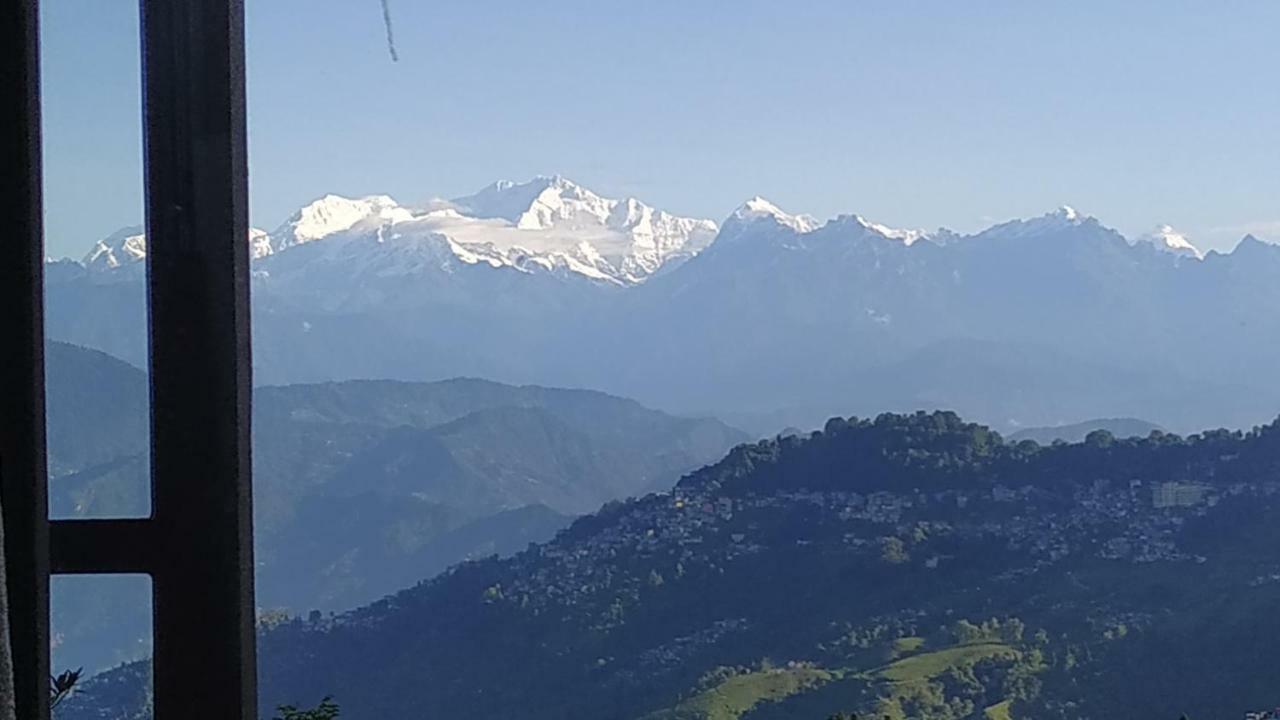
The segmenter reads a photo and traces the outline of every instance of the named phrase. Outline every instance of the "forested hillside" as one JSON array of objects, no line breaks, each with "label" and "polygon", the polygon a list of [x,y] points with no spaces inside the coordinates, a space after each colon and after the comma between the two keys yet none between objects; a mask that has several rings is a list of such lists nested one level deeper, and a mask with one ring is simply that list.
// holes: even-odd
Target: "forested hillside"
[{"label": "forested hillside", "polygon": [[[689,475],[673,491],[613,505],[578,520],[554,540],[510,559],[473,562],[368,607],[334,618],[298,618],[278,623],[260,638],[262,706],[335,696],[353,720],[395,717],[478,717],[798,720],[852,710],[895,719],[1013,718],[1224,717],[1276,703],[1280,672],[1263,661],[1280,629],[1269,609],[1280,601],[1280,568],[1273,557],[1280,533],[1280,424],[1245,433],[1215,431],[1184,438],[1159,433],[1124,441],[1098,431],[1076,445],[1013,444],[948,412],[830,421],[822,432],[739,446],[720,463]],[[132,668],[88,686],[121,689]]]}]

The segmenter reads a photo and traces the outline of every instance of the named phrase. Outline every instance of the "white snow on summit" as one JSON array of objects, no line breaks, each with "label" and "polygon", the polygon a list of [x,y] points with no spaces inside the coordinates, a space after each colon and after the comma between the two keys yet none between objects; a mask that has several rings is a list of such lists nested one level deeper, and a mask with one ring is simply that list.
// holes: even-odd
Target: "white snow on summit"
[{"label": "white snow on summit", "polygon": [[1158,226],[1152,231],[1139,237],[1136,241],[1137,243],[1146,242],[1163,251],[1182,257],[1192,257],[1203,260],[1204,254],[1182,234],[1169,225],[1163,224]]},{"label": "white snow on summit", "polygon": [[906,229],[892,228],[881,224],[868,221],[859,215],[854,215],[856,222],[866,228],[887,238],[900,241],[905,245],[910,246],[919,241],[929,239],[930,235],[927,231],[915,229]]},{"label": "white snow on summit", "polygon": [[111,269],[140,262],[146,258],[146,245],[143,227],[133,226],[124,228],[97,242],[84,258],[82,264],[91,269]]},{"label": "white snow on summit", "polygon": [[618,200],[605,198],[560,176],[549,176],[522,183],[501,181],[465,198],[431,201],[423,210],[413,211],[384,204],[376,208],[360,207],[351,213],[334,198],[325,198],[325,206],[337,206],[330,224],[368,232],[367,218],[376,212],[383,237],[389,242],[401,242],[408,238],[434,234],[448,239],[457,259],[468,264],[485,264],[531,272],[541,271],[566,272],[611,284],[633,285],[702,251],[716,237],[717,225],[708,220],[679,217],[653,208],[633,198]]},{"label": "white snow on summit", "polygon": [[513,223],[516,228],[526,230],[544,230],[566,225],[575,226],[606,223],[618,201],[605,199],[561,176],[544,176],[519,184],[508,181],[500,181],[471,196],[456,199],[451,202],[462,214],[477,218],[501,218]]},{"label": "white snow on summit", "polygon": [[782,225],[790,228],[800,233],[807,233],[820,227],[820,223],[810,215],[790,215],[771,202],[759,196],[755,196],[741,205],[731,216],[732,220],[743,223],[752,222],[763,219],[770,219]]},{"label": "white snow on summit", "polygon": [[[252,227],[247,239],[257,278],[274,282],[304,282],[310,268],[334,279],[364,273],[381,277],[410,276],[435,269],[450,273],[470,265],[584,278],[601,283],[630,287],[677,266],[711,246],[720,229],[710,220],[682,217],[653,208],[633,198],[608,199],[561,176],[544,176],[522,183],[501,181],[472,195],[451,200],[435,199],[420,207],[402,206],[386,194],[352,198],[328,194],[302,207],[272,233]],[[726,241],[747,232],[769,234],[773,228],[803,236],[824,226],[810,215],[792,215],[759,195],[743,203],[725,220]],[[88,270],[104,272],[141,265],[147,256],[147,242],[142,228],[131,226],[98,241],[81,262]],[[1048,236],[1075,228],[1097,226],[1097,220],[1065,205],[1040,217],[1014,220],[988,228],[976,237],[1013,238]],[[911,246],[922,241],[948,246],[962,237],[952,232],[894,228],[856,215],[843,215],[831,221],[855,233]],[[1181,257],[1204,258],[1203,253],[1173,227],[1162,225],[1135,240]]]},{"label": "white snow on summit", "polygon": [[[97,242],[81,262],[89,270],[106,271],[139,264],[145,261],[147,254],[147,239],[142,227],[134,226],[124,228]],[[257,228],[250,228],[248,236],[251,258],[256,260],[273,252],[267,232]]]},{"label": "white snow on summit", "polygon": [[358,227],[376,227],[382,224],[412,219],[412,212],[398,205],[390,196],[380,195],[352,199],[330,194],[304,206],[271,235],[273,249],[278,250],[322,239]]},{"label": "white snow on summit", "polygon": [[1096,220],[1090,216],[1083,215],[1071,206],[1063,205],[1056,210],[1036,218],[1012,220],[992,227],[978,234],[982,236],[1009,238],[1034,236],[1077,227]]},{"label": "white snow on summit", "polygon": [[1081,217],[1076,209],[1069,205],[1063,205],[1047,216],[1054,217],[1060,220],[1071,223],[1076,223],[1080,221]]},{"label": "white snow on summit", "polygon": [[465,245],[477,242],[490,243],[497,251],[536,257],[523,259],[536,265],[565,265],[574,272],[623,284],[638,283],[673,263],[684,261],[707,247],[716,236],[717,224],[708,220],[680,217],[658,210],[632,198],[621,200],[605,198],[561,176],[542,176],[525,183],[498,182],[473,195],[449,201],[436,201],[435,206],[455,211],[453,215],[441,215],[439,209],[417,220]]},{"label": "white snow on summit", "polygon": [[[825,225],[809,215],[794,215],[787,213],[771,202],[758,195],[742,204],[730,217],[729,222],[748,223],[768,219],[802,234],[816,230]],[[897,241],[909,246],[921,240],[931,239],[931,234],[924,230],[892,228],[886,225],[869,221],[859,215],[840,215],[831,223],[849,223],[863,230],[886,239]]]},{"label": "white snow on summit", "polygon": [[250,228],[249,235],[250,256],[252,260],[256,260],[274,253],[274,248],[272,245],[269,233],[264,230],[256,228]]},{"label": "white snow on summit", "polygon": [[[526,272],[550,272],[576,275],[611,284],[634,285],[703,251],[715,238],[719,228],[710,220],[680,217],[651,207],[635,199],[616,200],[603,197],[560,176],[540,177],[526,183],[498,182],[464,199],[433,201],[423,208],[409,208],[384,195],[350,198],[329,194],[305,205],[271,234],[255,229],[250,232],[250,247],[254,261],[281,255],[293,248],[323,242],[325,252],[307,254],[306,258],[354,257],[329,245],[354,243],[359,252],[383,254],[385,258],[356,263],[351,267],[378,267],[381,274],[394,273],[390,257],[412,269],[428,266],[413,257],[415,253],[435,256],[442,252],[463,263],[507,267]],[[140,262],[147,252],[140,228],[129,228],[99,242],[83,261],[87,268],[104,271]],[[371,244],[357,241],[371,238],[377,241]],[[269,269],[257,275],[271,277]]]}]

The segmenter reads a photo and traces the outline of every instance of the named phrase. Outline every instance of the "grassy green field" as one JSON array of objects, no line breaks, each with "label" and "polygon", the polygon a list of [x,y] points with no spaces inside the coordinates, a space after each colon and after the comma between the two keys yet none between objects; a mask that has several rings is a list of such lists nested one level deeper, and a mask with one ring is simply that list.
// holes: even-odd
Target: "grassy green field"
[{"label": "grassy green field", "polygon": [[898,683],[906,683],[932,679],[956,667],[970,666],[978,662],[989,659],[1016,659],[1020,653],[1013,648],[1003,643],[977,643],[957,646],[910,656],[893,662],[873,672],[876,677]]},{"label": "grassy green field", "polygon": [[909,636],[896,639],[893,643],[893,649],[895,658],[919,651],[923,646],[925,642],[925,638],[914,636]]},{"label": "grassy green field", "polygon": [[[1006,644],[994,642],[973,643],[920,652],[925,649],[925,640],[917,637],[905,637],[893,642],[894,655],[906,655],[880,667],[864,671],[799,667],[764,670],[736,675],[707,690],[690,697],[671,708],[645,716],[642,720],[738,720],[762,704],[780,701],[818,688],[832,682],[860,680],[876,683],[883,688],[881,709],[892,718],[906,699],[920,692],[931,681],[956,668],[966,668],[987,660],[1016,660],[1021,656],[1018,650]],[[984,709],[986,720],[1011,720],[1009,702],[1002,702]]]},{"label": "grassy green field", "polygon": [[984,712],[986,720],[1011,720],[1010,708],[1012,701],[1006,700],[986,708]]},{"label": "grassy green field", "polygon": [[743,674],[728,679],[711,689],[687,699],[671,709],[646,716],[643,720],[736,720],[759,704],[767,702],[774,702],[816,687],[832,680],[835,674],[826,670],[802,667],[765,670]]}]

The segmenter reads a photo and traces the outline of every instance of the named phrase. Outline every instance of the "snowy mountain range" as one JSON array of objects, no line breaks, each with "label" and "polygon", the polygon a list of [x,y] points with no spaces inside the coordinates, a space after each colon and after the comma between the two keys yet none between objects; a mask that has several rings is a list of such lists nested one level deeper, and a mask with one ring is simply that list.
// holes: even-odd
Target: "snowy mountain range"
[{"label": "snowy mountain range", "polygon": [[[248,233],[252,259],[259,262],[301,245],[327,240],[331,246],[371,240],[352,257],[349,248],[330,247],[324,256],[376,266],[381,273],[409,271],[421,260],[515,269],[525,273],[548,272],[622,286],[637,285],[662,272],[673,269],[709,247],[720,231],[713,220],[681,217],[653,208],[634,198],[609,200],[561,176],[542,176],[523,183],[499,181],[470,196],[430,202],[421,207],[405,207],[386,195],[351,198],[330,194],[305,205],[271,233],[255,227]],[[142,263],[146,255],[146,239],[141,227],[127,227],[97,242],[80,263],[90,270],[105,272]],[[789,214],[762,197],[747,200],[725,221],[731,228],[765,218],[804,235],[825,225],[811,216]],[[1024,237],[1093,220],[1066,206],[1037,219],[1008,221],[983,233],[987,237]],[[851,214],[831,222],[852,222],[871,234],[910,245],[922,240],[944,245],[961,237],[948,230],[895,229]],[[1135,240],[1177,256],[1203,259],[1204,254],[1173,227],[1162,225]]]},{"label": "snowy mountain range", "polygon": [[[497,182],[468,197],[430,202],[424,207],[404,207],[385,194],[353,199],[329,194],[301,208],[272,233],[252,228],[249,238],[253,260],[261,260],[302,245],[326,240],[330,245],[375,240],[362,251],[396,255],[411,268],[414,258],[447,258],[460,263],[512,268],[525,272],[562,272],[616,285],[634,285],[697,254],[714,240],[718,226],[709,220],[680,217],[653,208],[633,198],[619,200],[604,198],[560,176],[539,177],[525,183]],[[108,271],[144,261],[147,243],[140,227],[123,229],[97,243],[81,263],[90,269]],[[383,272],[394,270],[384,263],[374,262]],[[344,251],[330,247],[330,255]]]},{"label": "snowy mountain range", "polygon": [[[718,225],[710,220],[680,217],[632,199],[608,199],[558,176],[521,183],[499,182],[469,196],[408,207],[386,196],[322,198],[297,211],[275,231],[252,231],[255,378],[274,384],[353,378],[428,380],[471,375],[500,381],[601,389],[673,411],[717,413],[741,426],[765,430],[820,421],[830,414],[946,407],[1003,428],[1065,424],[1095,417],[1144,417],[1178,431],[1210,424],[1244,425],[1271,419],[1280,408],[1280,315],[1267,310],[1280,306],[1280,248],[1246,237],[1232,253],[1204,253],[1168,225],[1132,241],[1088,215],[1066,207],[971,234],[891,228],[852,213],[823,221],[789,213],[759,196],[748,200]],[[139,365],[146,364],[145,295],[140,278],[146,238],[134,227],[98,242],[82,263],[62,261],[47,266],[49,336],[97,348]]]}]

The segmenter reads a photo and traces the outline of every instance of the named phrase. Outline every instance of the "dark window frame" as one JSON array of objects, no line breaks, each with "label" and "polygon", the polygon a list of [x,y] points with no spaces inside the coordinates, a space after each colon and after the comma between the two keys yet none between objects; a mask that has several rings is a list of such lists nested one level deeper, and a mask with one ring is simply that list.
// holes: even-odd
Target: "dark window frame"
[{"label": "dark window frame", "polygon": [[10,0],[0,16],[0,202],[17,227],[1,241],[13,263],[0,264],[0,333],[8,346],[0,356],[0,494],[3,502],[17,713],[24,720],[47,720],[49,663],[48,591],[50,573],[145,573],[153,577],[154,711],[156,720],[246,720],[257,716],[251,501],[249,275],[244,86],[243,0],[141,0],[152,446],[152,515],[145,519],[48,521],[44,427],[43,246],[40,147],[38,0]]}]

